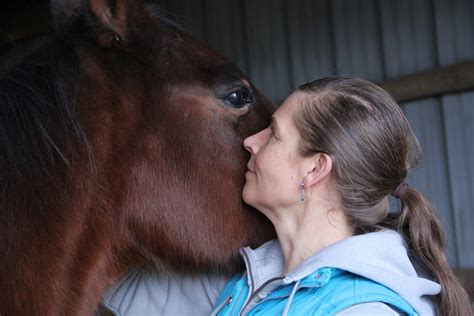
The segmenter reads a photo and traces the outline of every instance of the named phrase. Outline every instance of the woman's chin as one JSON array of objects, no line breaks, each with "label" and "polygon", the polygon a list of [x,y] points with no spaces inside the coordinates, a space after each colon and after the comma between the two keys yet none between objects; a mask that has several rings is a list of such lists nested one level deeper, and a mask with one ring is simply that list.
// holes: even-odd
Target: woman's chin
[{"label": "woman's chin", "polygon": [[246,183],[243,189],[242,193],[242,197],[245,203],[251,206],[255,207],[253,202],[254,202],[253,196],[254,192],[251,189],[247,183]]}]

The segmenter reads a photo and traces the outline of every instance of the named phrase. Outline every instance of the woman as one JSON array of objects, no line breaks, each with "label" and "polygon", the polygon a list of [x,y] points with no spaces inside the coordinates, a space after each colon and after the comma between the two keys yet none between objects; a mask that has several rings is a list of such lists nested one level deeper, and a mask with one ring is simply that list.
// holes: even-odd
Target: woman
[{"label": "woman", "polygon": [[[401,313],[412,315],[471,315],[469,299],[447,263],[441,225],[430,205],[421,194],[409,187],[406,181],[409,171],[417,165],[419,154],[418,143],[402,111],[389,94],[374,84],[361,79],[323,78],[303,85],[284,102],[274,115],[272,124],[264,130],[246,139],[243,146],[251,153],[243,195],[244,200],[267,216],[275,227],[279,239],[265,244],[255,250],[244,248],[241,252],[246,264],[246,273],[232,278],[226,285],[216,302],[213,314],[222,315],[307,315],[397,315]],[[391,196],[400,200],[398,209],[389,208],[389,200]]]}]

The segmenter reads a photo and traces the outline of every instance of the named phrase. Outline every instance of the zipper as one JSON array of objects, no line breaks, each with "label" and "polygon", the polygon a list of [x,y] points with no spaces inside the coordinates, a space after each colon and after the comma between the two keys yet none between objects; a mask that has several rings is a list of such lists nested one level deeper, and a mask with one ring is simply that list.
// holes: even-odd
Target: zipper
[{"label": "zipper", "polygon": [[264,283],[257,289],[253,292],[247,302],[243,307],[241,311],[240,315],[243,315],[243,313],[252,300],[253,300],[258,293],[269,284],[274,281],[283,279],[285,277],[276,277],[268,280]]},{"label": "zipper", "polygon": [[[243,291],[244,293],[244,288],[242,288],[237,297],[236,302],[230,312],[230,315],[233,315],[234,311],[237,307],[238,306],[238,302],[240,301]],[[231,298],[230,303],[232,300]]]},{"label": "zipper", "polygon": [[230,295],[221,303],[217,306],[211,314],[211,316],[214,316],[221,312],[225,306],[231,303],[233,299],[232,295]]}]

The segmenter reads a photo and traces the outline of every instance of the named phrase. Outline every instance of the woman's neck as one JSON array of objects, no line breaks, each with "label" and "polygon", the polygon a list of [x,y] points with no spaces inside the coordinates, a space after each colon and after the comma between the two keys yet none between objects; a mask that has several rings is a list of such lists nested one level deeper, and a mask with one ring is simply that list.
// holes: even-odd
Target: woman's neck
[{"label": "woman's neck", "polygon": [[342,211],[334,208],[315,207],[307,204],[305,207],[301,206],[299,210],[288,210],[277,212],[273,212],[274,216],[271,219],[275,227],[285,260],[285,274],[293,269],[302,262],[320,250],[336,242],[349,237],[353,235],[353,231]]}]

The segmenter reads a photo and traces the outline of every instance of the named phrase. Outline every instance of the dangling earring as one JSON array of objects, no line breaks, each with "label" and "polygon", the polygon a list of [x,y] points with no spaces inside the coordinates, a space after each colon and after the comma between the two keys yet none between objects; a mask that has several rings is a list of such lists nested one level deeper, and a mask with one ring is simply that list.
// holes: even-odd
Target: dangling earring
[{"label": "dangling earring", "polygon": [[300,185],[300,201],[302,201],[302,203],[305,199],[304,183],[302,182]]}]

